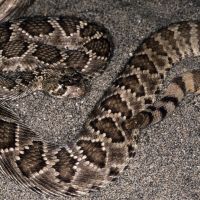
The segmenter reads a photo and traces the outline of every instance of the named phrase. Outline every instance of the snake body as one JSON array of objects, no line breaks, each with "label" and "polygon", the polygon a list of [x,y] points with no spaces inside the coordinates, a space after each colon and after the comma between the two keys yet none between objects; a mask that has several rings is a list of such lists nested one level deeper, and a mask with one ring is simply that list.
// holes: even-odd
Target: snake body
[{"label": "snake body", "polygon": [[[45,141],[36,133],[22,123],[16,114],[3,105],[0,106],[0,164],[2,172],[19,183],[37,192],[62,196],[71,195],[82,195],[105,185],[122,172],[128,164],[130,158],[134,156],[138,142],[139,130],[162,120],[175,109],[188,92],[200,93],[200,69],[186,72],[172,80],[160,100],[156,101],[156,97],[159,93],[164,79],[172,66],[186,57],[199,56],[200,52],[199,40],[200,36],[200,23],[196,21],[190,21],[173,24],[154,33],[139,46],[127,63],[123,70],[105,93],[89,116],[82,130],[73,144],[58,146]],[[72,17],[65,17],[56,18],[26,18],[3,23],[0,26],[0,95],[1,99],[15,98],[29,91],[42,90],[56,97],[77,96],[83,95],[87,89],[85,83],[87,78],[93,76],[97,73],[101,73],[112,54],[113,47],[111,38],[107,30],[100,25]]]},{"label": "snake body", "polygon": [[0,21],[5,21],[11,18],[20,13],[24,12],[27,9],[24,9],[28,7],[36,0],[22,0],[24,1],[20,0],[0,0]]}]

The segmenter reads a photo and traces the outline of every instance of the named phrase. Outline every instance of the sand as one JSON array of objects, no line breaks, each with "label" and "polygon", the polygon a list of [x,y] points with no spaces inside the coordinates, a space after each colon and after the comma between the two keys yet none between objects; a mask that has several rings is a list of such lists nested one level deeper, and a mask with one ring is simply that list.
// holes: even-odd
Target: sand
[{"label": "sand", "polygon": [[[42,1],[36,0],[34,4],[28,9],[25,15],[29,16],[40,15],[75,15],[104,24],[110,31],[114,39],[115,49],[113,58],[102,76],[97,78],[91,82],[92,88],[90,93],[81,99],[58,99],[52,98],[41,92],[37,92],[24,98],[13,101],[9,103],[21,117],[25,123],[29,125],[33,130],[38,131],[47,139],[61,144],[66,143],[69,139],[73,140],[74,136],[79,132],[90,111],[114,78],[115,78],[128,59],[130,53],[152,32],[171,23],[183,20],[200,19],[200,4],[198,0],[193,1],[185,0],[168,1],[160,0],[148,0],[144,1],[140,0],[86,0],[82,1],[74,0],[48,0]],[[0,175],[0,200],[40,200],[67,199],[100,200],[107,199],[111,200],[118,199],[143,200],[200,200],[200,96],[189,95],[181,104],[179,108],[172,115],[162,122],[146,129],[141,132],[140,143],[135,158],[130,161],[129,167],[117,180],[98,192],[92,193],[89,196],[80,198],[62,198],[46,197],[35,193],[27,189],[23,189],[6,177]],[[171,72],[166,83],[178,74],[188,69],[199,68],[198,58],[194,59],[188,59],[178,64]]]}]

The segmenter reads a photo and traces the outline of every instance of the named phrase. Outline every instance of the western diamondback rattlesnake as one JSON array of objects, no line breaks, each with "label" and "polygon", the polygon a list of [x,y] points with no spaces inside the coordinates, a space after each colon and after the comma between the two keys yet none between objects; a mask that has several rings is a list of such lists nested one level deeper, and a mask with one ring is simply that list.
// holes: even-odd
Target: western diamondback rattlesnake
[{"label": "western diamondback rattlesnake", "polygon": [[[175,109],[183,98],[188,92],[198,93],[200,89],[200,70],[187,72],[172,81],[159,101],[155,102],[155,98],[159,91],[167,72],[172,65],[187,57],[200,55],[199,39],[200,35],[200,22],[191,21],[171,25],[153,34],[141,44],[129,60],[124,69],[94,108],[81,132],[78,136],[75,143],[60,147],[50,144],[42,139],[25,125],[20,120],[14,113],[4,106],[0,105],[0,165],[3,173],[25,186],[42,193],[65,196],[66,195],[81,195],[104,185],[110,181],[122,171],[128,163],[130,157],[134,156],[138,140],[139,129],[160,121]],[[112,43],[111,38],[105,28],[93,23],[87,22],[74,17],[48,18],[26,18],[0,24],[0,49],[1,54],[0,95],[2,99],[13,98],[21,95],[28,90],[44,90],[50,94],[58,97],[83,95],[87,88],[84,83],[87,78],[102,70],[112,53]]]}]

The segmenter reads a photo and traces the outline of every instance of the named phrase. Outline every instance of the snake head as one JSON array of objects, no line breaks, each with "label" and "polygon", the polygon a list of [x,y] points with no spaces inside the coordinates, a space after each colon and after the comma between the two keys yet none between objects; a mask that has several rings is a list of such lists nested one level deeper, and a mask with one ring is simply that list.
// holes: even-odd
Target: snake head
[{"label": "snake head", "polygon": [[51,74],[46,76],[43,81],[42,87],[44,91],[57,98],[65,98],[63,97],[74,98],[84,96],[88,89],[88,80],[84,77],[80,73],[76,71],[72,68],[67,68],[69,69],[64,69],[64,71],[62,71],[51,73]]}]

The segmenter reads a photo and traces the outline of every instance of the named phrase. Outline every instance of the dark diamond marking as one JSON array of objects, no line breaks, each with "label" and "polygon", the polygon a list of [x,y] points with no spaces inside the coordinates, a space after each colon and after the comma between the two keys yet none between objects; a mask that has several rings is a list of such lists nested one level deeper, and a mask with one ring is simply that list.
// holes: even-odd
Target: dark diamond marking
[{"label": "dark diamond marking", "polygon": [[122,77],[117,79],[114,83],[116,86],[120,86],[120,87],[124,86],[126,90],[127,89],[131,89],[131,92],[134,93],[134,92],[136,93],[136,97],[140,97],[145,95],[144,87],[141,85],[140,84],[136,75],[131,75],[127,77]]},{"label": "dark diamond marking", "polygon": [[113,113],[119,113],[119,111],[122,115],[123,116],[130,117],[132,114],[131,110],[128,109],[126,102],[123,102],[118,94],[110,97],[109,97],[106,99],[101,103],[101,108],[102,106],[105,110],[109,110],[109,108],[112,112]]},{"label": "dark diamond marking", "polygon": [[168,29],[165,28],[161,30],[160,33],[162,39],[169,42],[169,43],[174,50],[175,50],[178,57],[180,59],[182,56],[180,52],[178,47],[176,45],[176,40],[174,36],[174,31],[172,31]]},{"label": "dark diamond marking", "polygon": [[2,45],[10,40],[10,37],[12,33],[12,29],[11,31],[10,28],[11,24],[8,22],[0,24],[0,49]]},{"label": "dark diamond marking", "polygon": [[112,119],[113,118],[104,118],[100,120],[95,119],[95,120],[90,122],[90,124],[95,130],[96,131],[100,131],[101,134],[105,133],[107,138],[111,138],[113,143],[117,143],[124,142],[125,139],[120,130],[118,130],[118,129]]},{"label": "dark diamond marking", "polygon": [[165,52],[162,45],[160,45],[158,41],[156,41],[154,37],[149,37],[151,38],[146,39],[146,41],[144,41],[144,45],[145,44],[147,48],[152,49],[153,53],[154,52],[159,56],[168,56],[167,52]]},{"label": "dark diamond marking", "polygon": [[110,45],[110,41],[109,43],[108,39],[104,38],[99,38],[101,39],[94,39],[84,45],[88,50],[92,50],[93,53],[96,53],[97,56],[108,57],[109,57],[111,49]]},{"label": "dark diamond marking", "polygon": [[51,24],[47,21],[49,19],[47,18],[35,17],[33,18],[29,18],[25,19],[21,22],[20,27],[28,33],[33,36],[40,36],[40,34],[44,35],[48,35],[48,34],[53,32],[54,30],[54,29]]},{"label": "dark diamond marking", "polygon": [[151,74],[153,74],[157,73],[157,70],[153,62],[149,60],[149,57],[145,54],[141,54],[143,55],[137,55],[133,57],[133,58],[129,60],[128,65],[129,65],[133,66],[132,65],[136,68],[140,68],[142,72],[144,70],[149,70],[150,75]]},{"label": "dark diamond marking", "polygon": [[5,44],[3,50],[2,55],[8,58],[17,57],[21,57],[28,49],[29,44],[26,42],[25,42],[18,40],[14,40],[16,41],[11,41]]},{"label": "dark diamond marking", "polygon": [[71,33],[73,33],[77,32],[77,28],[80,24],[80,19],[73,17],[60,17],[59,22],[60,25],[65,32],[67,36],[70,36]]},{"label": "dark diamond marking", "polygon": [[19,154],[20,160],[17,161],[17,164],[22,173],[27,177],[32,177],[30,176],[37,172],[38,172],[43,169],[46,165],[46,164],[43,158],[42,154],[44,154],[43,147],[43,143],[39,141],[35,141],[32,143],[34,144],[29,146],[29,149],[24,149],[24,154]]},{"label": "dark diamond marking", "polygon": [[[160,82],[160,79],[158,78],[150,77],[150,76],[146,74],[142,74],[141,77],[141,81],[143,82],[146,89],[146,94],[150,94],[148,95],[154,94],[157,89],[158,86]],[[145,96],[145,92],[144,90],[144,94]]]},{"label": "dark diamond marking", "polygon": [[0,120],[0,149],[4,149],[15,148],[15,138],[17,125],[14,123],[4,122],[6,121]]},{"label": "dark diamond marking", "polygon": [[44,61],[46,63],[52,64],[58,62],[62,57],[60,53],[60,50],[57,48],[53,46],[41,44],[37,46],[36,50],[33,54],[33,56],[37,57],[40,61]]},{"label": "dark diamond marking", "polygon": [[72,179],[75,174],[75,170],[73,168],[75,165],[77,161],[77,160],[72,157],[70,157],[70,153],[64,148],[62,148],[56,155],[59,160],[59,161],[52,167],[60,174],[56,177],[67,183],[69,183]]},{"label": "dark diamond marking", "polygon": [[103,168],[105,167],[106,157],[106,152],[102,150],[101,142],[94,142],[82,140],[79,140],[77,143],[77,145],[81,147],[81,150],[83,150],[83,154],[87,156],[86,160],[87,160],[93,163],[98,166],[98,167]]},{"label": "dark diamond marking", "polygon": [[68,56],[65,60],[64,62],[68,68],[69,65],[72,68],[74,68],[80,71],[81,70],[82,70],[85,65],[86,65],[89,60],[89,55],[84,52],[80,51],[74,51],[72,50],[67,52]]}]

